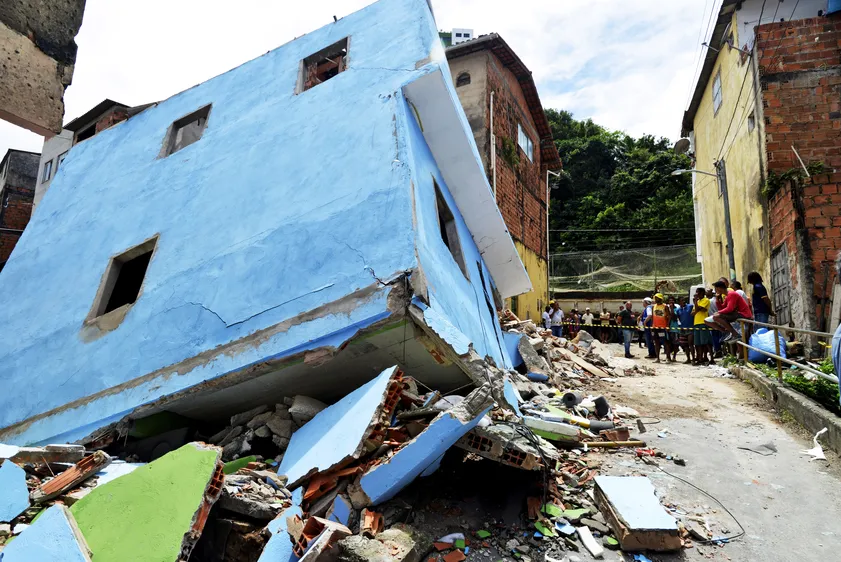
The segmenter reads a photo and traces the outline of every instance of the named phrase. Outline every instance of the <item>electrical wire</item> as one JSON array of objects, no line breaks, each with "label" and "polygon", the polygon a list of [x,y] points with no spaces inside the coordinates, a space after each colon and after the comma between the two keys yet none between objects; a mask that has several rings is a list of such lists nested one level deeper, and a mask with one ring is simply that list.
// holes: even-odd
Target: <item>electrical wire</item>
[{"label": "electrical wire", "polygon": [[707,11],[709,0],[706,0],[701,16],[701,23],[697,40],[698,46],[698,54],[696,58],[695,68],[691,77],[687,99],[683,107],[687,107],[691,99],[693,91],[692,87],[695,83],[697,78],[700,62],[704,56],[704,47],[701,40],[702,38],[706,41],[706,36],[708,32],[710,23],[715,7],[716,3],[714,0],[710,10],[706,25],[704,25],[704,17]]},{"label": "electrical wire", "polygon": [[719,537],[706,540],[695,540],[702,544],[715,544],[723,542],[729,542],[739,538],[746,534],[746,530],[740,522],[726,506],[718,499],[708,492],[688,481],[667,471],[658,465],[657,468],[664,473],[690,486],[716,502],[734,521],[739,527],[742,530],[737,534],[724,537]]}]

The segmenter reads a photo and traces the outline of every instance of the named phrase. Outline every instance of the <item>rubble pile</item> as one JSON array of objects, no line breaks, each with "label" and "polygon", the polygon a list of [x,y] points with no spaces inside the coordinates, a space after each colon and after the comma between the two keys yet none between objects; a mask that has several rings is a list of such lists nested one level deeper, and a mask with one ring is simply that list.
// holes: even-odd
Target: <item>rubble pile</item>
[{"label": "rubble pile", "polygon": [[[470,383],[456,393],[445,394],[392,367],[330,406],[305,395],[286,398],[282,403],[260,405],[230,417],[225,428],[199,442],[190,442],[148,463],[131,463],[111,456],[135,449],[121,449],[117,438],[87,444],[24,448],[0,445],[0,547],[4,562],[32,559],[40,542],[37,534],[51,532],[36,516],[49,510],[51,524],[80,530],[61,534],[69,551],[81,553],[81,560],[164,560],[353,562],[374,560],[383,562],[458,561],[476,557],[510,560],[562,560],[576,551],[603,558],[606,549],[672,550],[691,545],[690,534],[660,504],[646,480],[603,480],[605,466],[618,455],[630,455],[634,465],[647,466],[663,458],[681,465],[686,462],[645,446],[645,425],[633,409],[612,405],[597,392],[600,385],[616,377],[648,374],[613,358],[606,348],[583,332],[570,342],[506,314],[500,320],[517,343],[518,370],[504,370],[470,351],[462,367]],[[488,517],[476,528],[458,522],[456,507],[432,518],[402,498],[408,486],[438,472],[444,457],[455,458],[460,472],[482,462],[522,475],[531,483],[522,492],[517,523]],[[642,495],[659,527],[639,530],[617,497],[625,487]],[[140,546],[151,536],[160,537],[152,550]]]}]

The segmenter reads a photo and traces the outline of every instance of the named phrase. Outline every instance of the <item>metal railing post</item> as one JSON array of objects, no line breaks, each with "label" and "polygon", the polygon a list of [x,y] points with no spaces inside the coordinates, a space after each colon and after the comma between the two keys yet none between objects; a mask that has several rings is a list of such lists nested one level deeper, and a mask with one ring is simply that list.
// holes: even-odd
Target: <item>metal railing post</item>
[{"label": "metal railing post", "polygon": [[[780,356],[781,349],[780,348],[779,333],[779,329],[775,327],[774,329],[775,351],[776,355]],[[776,360],[777,372],[778,380],[781,381],[783,380],[782,367],[782,362],[778,357]]]},{"label": "metal railing post", "polygon": [[743,348],[743,358],[745,365],[748,361],[748,349],[746,346],[748,342],[747,333],[747,324],[743,322],[740,322],[741,328],[742,342],[746,345]]}]

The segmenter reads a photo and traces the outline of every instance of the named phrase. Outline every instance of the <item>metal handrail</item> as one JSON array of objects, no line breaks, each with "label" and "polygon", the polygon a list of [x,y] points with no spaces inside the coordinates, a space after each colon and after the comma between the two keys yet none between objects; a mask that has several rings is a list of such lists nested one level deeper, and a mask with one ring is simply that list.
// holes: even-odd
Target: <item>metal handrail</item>
[{"label": "metal handrail", "polygon": [[790,326],[777,325],[760,322],[753,320],[741,318],[738,322],[744,323],[748,323],[764,327],[777,329],[799,333],[803,333],[823,337],[832,338],[833,334],[789,327]]},{"label": "metal handrail", "polygon": [[[780,355],[780,339],[779,331],[783,330],[812,335],[820,337],[833,338],[833,334],[822,332],[792,328],[786,326],[770,324],[743,318],[738,319],[741,325],[742,341],[735,342],[742,347],[744,352],[743,357],[745,362],[748,363],[748,350],[753,350],[776,360],[777,372],[778,381],[783,381],[782,367],[782,363],[790,364],[802,370],[831,381],[837,383],[839,379],[837,376],[824,373],[820,371],[785,358]],[[774,333],[775,349],[776,353],[771,353],[749,345],[747,338],[747,332],[745,324],[751,324],[773,329]]]}]

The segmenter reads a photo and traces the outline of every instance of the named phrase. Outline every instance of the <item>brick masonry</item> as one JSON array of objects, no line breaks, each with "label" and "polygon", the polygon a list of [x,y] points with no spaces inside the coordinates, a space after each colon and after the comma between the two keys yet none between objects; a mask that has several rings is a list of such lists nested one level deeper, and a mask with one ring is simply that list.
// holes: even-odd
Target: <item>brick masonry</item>
[{"label": "brick masonry", "polygon": [[[760,70],[769,172],[782,174],[800,166],[792,145],[806,164],[822,163],[827,170],[841,170],[841,15],[813,18],[757,26],[757,51]],[[791,297],[792,319],[796,325],[818,330],[825,327],[820,315],[822,297],[831,300],[833,284],[837,283],[832,265],[841,247],[841,172],[813,176],[799,183],[786,183],[769,199],[770,239],[774,252],[784,244],[788,252],[791,275]],[[825,316],[829,311],[828,305],[823,308]],[[832,278],[824,279],[825,270]],[[822,294],[826,285],[827,295]]]},{"label": "brick masonry", "polygon": [[0,179],[0,270],[9,258],[29,220],[31,215],[36,183],[38,174],[39,154],[10,150],[0,165],[0,170],[4,171]]},{"label": "brick masonry", "polygon": [[[548,259],[547,245],[546,194],[545,168],[541,162],[540,139],[521,87],[515,75],[490,53],[488,59],[488,71],[487,104],[490,105],[490,92],[494,91],[494,133],[496,137],[497,173],[496,177],[497,203],[512,237],[544,259]],[[519,123],[534,143],[533,161],[529,160],[517,144]],[[512,146],[516,148],[517,158],[510,164],[504,157],[506,144]],[[493,184],[493,171],[488,169],[489,181]]]}]

